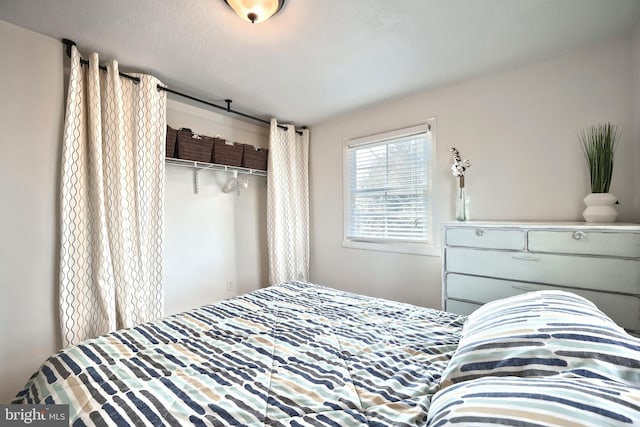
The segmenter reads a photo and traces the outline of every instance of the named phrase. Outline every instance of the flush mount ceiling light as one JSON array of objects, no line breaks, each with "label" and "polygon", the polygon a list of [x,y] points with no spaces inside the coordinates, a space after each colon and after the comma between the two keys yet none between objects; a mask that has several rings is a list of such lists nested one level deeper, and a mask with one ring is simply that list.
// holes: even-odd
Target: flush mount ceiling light
[{"label": "flush mount ceiling light", "polygon": [[224,0],[240,17],[249,22],[254,23],[259,23],[264,21],[279,11],[285,3],[285,0]]}]

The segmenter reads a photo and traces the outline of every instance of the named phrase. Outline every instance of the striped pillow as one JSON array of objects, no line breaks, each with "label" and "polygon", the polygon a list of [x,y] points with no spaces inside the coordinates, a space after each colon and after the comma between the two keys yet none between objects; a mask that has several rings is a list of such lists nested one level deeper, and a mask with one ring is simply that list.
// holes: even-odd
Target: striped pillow
[{"label": "striped pillow", "polygon": [[571,293],[560,291],[540,291],[520,295],[488,303],[472,314],[465,324],[459,345],[441,379],[441,388],[452,384],[485,376],[504,376],[535,377],[555,375],[561,373],[572,373],[579,376],[613,380],[640,385],[640,340],[633,338],[586,299]]},{"label": "striped pillow", "polygon": [[640,388],[627,384],[597,379],[555,376],[546,378],[492,377],[481,378],[454,385],[435,394],[432,400],[428,415],[428,426],[435,427],[458,425],[563,426],[592,426],[596,427],[611,426],[627,426],[640,425]]}]

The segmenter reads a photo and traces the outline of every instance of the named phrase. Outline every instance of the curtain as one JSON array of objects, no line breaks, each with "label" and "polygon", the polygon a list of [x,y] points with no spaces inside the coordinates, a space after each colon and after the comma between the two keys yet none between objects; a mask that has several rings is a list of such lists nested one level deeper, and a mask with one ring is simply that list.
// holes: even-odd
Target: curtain
[{"label": "curtain", "polygon": [[138,75],[140,83],[118,76],[118,62],[110,61],[106,72],[100,71],[98,54],[91,54],[88,67],[82,67],[77,49],[73,46],[67,99],[62,153],[60,197],[60,319],[64,346],[121,328],[159,318],[163,313],[162,274],[162,243],[164,231],[163,206],[164,188],[164,158],[166,126],[166,92],[157,90],[158,79],[147,75]]},{"label": "curtain", "polygon": [[309,204],[308,171],[309,130],[302,130],[302,135],[297,134],[294,126],[288,124],[285,129],[279,128],[276,118],[271,120],[267,183],[267,235],[269,266],[269,280],[271,284],[292,280],[308,280],[309,270]]}]

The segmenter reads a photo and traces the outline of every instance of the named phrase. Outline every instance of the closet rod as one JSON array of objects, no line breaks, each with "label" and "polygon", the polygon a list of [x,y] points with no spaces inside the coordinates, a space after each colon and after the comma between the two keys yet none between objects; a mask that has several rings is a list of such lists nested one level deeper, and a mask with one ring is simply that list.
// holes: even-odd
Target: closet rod
[{"label": "closet rod", "polygon": [[[209,106],[215,108],[243,117],[265,124],[269,125],[270,121],[232,109],[230,105],[231,105],[232,100],[225,98],[226,106],[222,106],[202,99],[197,97],[174,90],[164,86],[158,85],[157,89],[171,93]],[[63,44],[66,46],[66,53],[68,57],[71,57],[71,47],[77,45],[75,42],[69,39],[62,39]],[[138,83],[141,82],[139,78],[119,71],[120,76]],[[82,65],[88,65],[89,61],[85,59],[81,58],[80,61]],[[101,70],[105,71],[108,69],[103,65],[98,65]],[[283,129],[287,129],[287,126],[278,124],[277,126]],[[303,131],[296,130],[296,133],[301,135]],[[301,128],[306,130],[306,125]]]}]

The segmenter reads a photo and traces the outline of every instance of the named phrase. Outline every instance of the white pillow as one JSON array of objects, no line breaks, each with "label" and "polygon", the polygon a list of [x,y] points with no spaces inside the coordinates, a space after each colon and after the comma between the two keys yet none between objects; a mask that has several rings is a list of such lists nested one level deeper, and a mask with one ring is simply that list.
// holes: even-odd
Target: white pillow
[{"label": "white pillow", "polygon": [[447,388],[435,394],[428,412],[428,426],[434,427],[470,425],[531,426],[564,427],[569,426],[591,426],[596,427],[626,425],[638,425],[640,421],[640,388],[629,384],[590,378],[580,378],[558,375],[551,377],[523,378],[517,377],[486,377],[460,383]]},{"label": "white pillow", "polygon": [[459,345],[441,379],[441,388],[460,382],[486,376],[503,376],[536,377],[555,375],[561,373],[572,373],[579,376],[615,380],[640,385],[640,340],[633,338],[589,301],[577,295],[561,291],[537,291],[488,303],[469,316],[465,324]]}]

